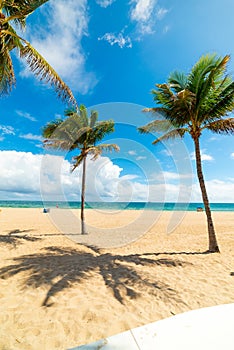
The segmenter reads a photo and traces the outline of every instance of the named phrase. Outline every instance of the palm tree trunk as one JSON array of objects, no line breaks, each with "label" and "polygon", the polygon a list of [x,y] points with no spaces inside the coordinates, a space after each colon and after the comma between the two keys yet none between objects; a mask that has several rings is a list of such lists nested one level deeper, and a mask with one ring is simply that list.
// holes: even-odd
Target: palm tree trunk
[{"label": "palm tree trunk", "polygon": [[84,214],[85,206],[85,196],[86,178],[86,154],[83,159],[83,163],[82,180],[82,185],[81,202],[81,234],[86,234],[85,218]]},{"label": "palm tree trunk", "polygon": [[207,218],[208,231],[209,241],[209,252],[220,252],[217,241],[213,222],[211,214],[210,206],[206,189],[205,184],[204,178],[202,170],[201,156],[200,151],[199,137],[195,137],[194,140],[195,146],[196,166],[197,170],[197,174],[199,181],[200,186],[204,205]]}]

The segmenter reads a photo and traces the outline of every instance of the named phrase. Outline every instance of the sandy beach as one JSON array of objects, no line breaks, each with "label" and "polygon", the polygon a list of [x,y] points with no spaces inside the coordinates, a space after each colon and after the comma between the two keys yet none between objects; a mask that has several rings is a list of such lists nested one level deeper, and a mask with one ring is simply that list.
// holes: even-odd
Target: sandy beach
[{"label": "sandy beach", "polygon": [[[189,212],[177,224],[173,232],[167,234],[167,228],[171,218],[172,212],[163,212],[145,234],[135,241],[124,246],[101,248],[91,241],[84,245],[65,235],[56,227],[48,214],[44,214],[41,209],[15,209],[1,208],[0,217],[1,226],[0,241],[0,350],[39,350],[67,349],[83,344],[180,313],[199,308],[234,302],[234,250],[234,212],[214,212],[213,216],[221,254],[205,254],[208,247],[205,213]],[[129,222],[134,223],[139,216],[139,211],[127,211],[108,215],[92,210],[86,210],[87,222],[100,233],[104,227],[118,229],[128,227],[129,233],[134,239],[134,225],[129,227]],[[79,215],[78,209],[73,215]],[[116,239],[109,237],[109,241]],[[96,233],[94,228],[91,234]]]}]

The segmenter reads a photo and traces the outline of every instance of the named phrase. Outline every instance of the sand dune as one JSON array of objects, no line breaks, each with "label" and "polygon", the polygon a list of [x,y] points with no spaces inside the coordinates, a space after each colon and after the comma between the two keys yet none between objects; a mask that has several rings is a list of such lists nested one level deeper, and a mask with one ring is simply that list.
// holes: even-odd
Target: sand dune
[{"label": "sand dune", "polygon": [[[208,245],[207,239],[205,213],[188,212],[182,221],[178,220],[175,230],[170,234],[166,234],[168,223],[172,221],[170,212],[163,212],[152,227],[140,238],[134,242],[121,247],[104,249],[92,246],[92,239],[89,247],[78,243],[61,233],[47,214],[43,214],[40,209],[2,209],[0,215],[1,224],[0,245],[0,349],[15,350],[64,349],[93,341],[135,327],[193,309],[226,303],[234,302],[234,278],[231,274],[234,270],[233,247],[234,213],[213,213],[221,254],[205,254]],[[103,213],[87,210],[87,223],[93,228],[102,229],[106,227],[120,231],[141,215],[133,211],[116,214],[112,217]],[[134,239],[133,225],[129,229],[129,234]],[[75,211],[74,215],[80,214]]]}]

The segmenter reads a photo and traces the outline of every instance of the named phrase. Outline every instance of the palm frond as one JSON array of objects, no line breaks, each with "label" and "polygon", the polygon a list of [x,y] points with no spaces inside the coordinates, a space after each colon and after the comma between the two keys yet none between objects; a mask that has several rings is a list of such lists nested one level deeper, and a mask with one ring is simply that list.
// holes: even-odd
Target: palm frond
[{"label": "palm frond", "polygon": [[171,73],[168,79],[168,82],[170,86],[170,88],[174,89],[177,93],[182,90],[184,90],[187,88],[188,80],[186,75],[185,73],[176,71]]},{"label": "palm frond", "polygon": [[114,144],[102,144],[92,147],[89,148],[88,151],[89,154],[93,155],[92,160],[96,160],[100,154],[101,155],[104,151],[110,152],[114,151],[118,152],[120,149],[118,145]]},{"label": "palm frond", "polygon": [[152,113],[152,117],[154,118],[157,113],[158,118],[159,117],[161,117],[166,119],[170,117],[170,109],[169,109],[165,107],[156,107],[152,108],[144,108],[142,111],[145,113]]},{"label": "palm frond", "polygon": [[154,120],[146,125],[138,128],[138,131],[143,134],[147,133],[160,132],[165,132],[169,130],[171,128],[173,128],[173,126],[171,122],[167,120]]},{"label": "palm frond", "polygon": [[170,131],[158,138],[152,143],[154,145],[160,142],[166,141],[170,139],[181,138],[183,137],[186,132],[188,132],[188,129],[184,128],[178,128]]},{"label": "palm frond", "polygon": [[41,6],[45,3],[49,1],[49,0],[19,0],[11,1],[13,0],[6,0],[2,2],[2,7],[7,16],[8,16],[5,20],[5,22],[14,21],[15,24],[19,26],[24,30],[25,26],[26,17],[36,10],[37,8]]},{"label": "palm frond", "polygon": [[82,153],[79,154],[79,155],[72,158],[72,165],[71,172],[72,172],[81,164],[84,159],[85,155]]},{"label": "palm frond", "polygon": [[[218,57],[215,66],[211,68],[211,69],[207,75],[201,78],[200,86],[199,87],[197,93],[197,109],[199,110],[200,106],[207,103],[207,101],[211,100],[212,102],[212,98],[215,97],[218,85],[220,84],[220,80],[225,71],[227,62],[228,62],[230,58],[227,54],[224,58]],[[223,83],[222,82],[223,78],[221,81],[221,85]]]},{"label": "palm frond", "polygon": [[67,117],[70,117],[76,114],[77,114],[77,109],[73,107],[69,108],[68,108],[64,111],[64,115]]},{"label": "palm frond", "polygon": [[215,133],[222,134],[230,135],[234,134],[234,118],[229,118],[227,119],[222,119],[215,121],[212,122],[205,126],[204,129],[206,128],[207,129]]},{"label": "palm frond", "polygon": [[84,105],[80,105],[79,110],[79,117],[83,126],[87,127],[89,126],[89,122],[88,113],[86,107]]},{"label": "palm frond", "polygon": [[90,127],[93,128],[94,128],[98,118],[98,113],[96,111],[92,111],[91,113],[90,120]]},{"label": "palm frond", "polygon": [[211,103],[208,99],[206,104],[204,107],[205,112],[202,114],[209,115],[208,120],[208,121],[213,120],[226,115],[234,109],[234,82],[230,79],[224,79],[226,80],[225,84],[220,83],[222,84],[221,85],[214,93],[214,97],[211,99]]},{"label": "palm frond", "polygon": [[190,74],[188,76],[188,89],[197,95],[198,92],[204,80],[208,73],[212,71],[212,69],[216,67],[218,58],[216,54],[206,54],[208,55],[203,55],[193,67]]},{"label": "palm frond", "polygon": [[39,54],[37,50],[32,47],[30,43],[24,40],[25,46],[20,49],[20,56],[26,60],[31,71],[42,80],[54,87],[55,91],[62,100],[71,103],[75,106],[77,106],[76,101],[70,89],[63,81],[56,72],[44,58]]},{"label": "palm frond", "polygon": [[44,148],[48,149],[52,149],[59,150],[69,151],[73,149],[73,144],[68,140],[62,139],[45,139],[43,142]]},{"label": "palm frond", "polygon": [[112,120],[106,120],[108,121],[103,121],[96,123],[95,127],[94,127],[88,136],[87,140],[89,144],[95,144],[100,141],[107,135],[113,132],[114,130],[114,121]]},{"label": "palm frond", "polygon": [[159,104],[166,106],[170,105],[174,98],[174,94],[169,85],[167,84],[156,84],[157,90],[152,90],[152,94],[154,95],[154,101]]},{"label": "palm frond", "polygon": [[2,28],[1,32],[0,33],[0,51],[1,55],[4,55],[5,50],[8,50],[9,52],[15,48],[16,48],[18,49],[23,48],[23,43],[22,45],[21,39],[17,34],[13,27],[9,24],[5,24]]},{"label": "palm frond", "polygon": [[63,122],[63,120],[61,119],[57,119],[55,120],[50,122],[45,125],[42,129],[42,135],[44,138],[48,138],[52,137],[52,136],[55,132],[55,131]]},{"label": "palm frond", "polygon": [[15,76],[12,62],[9,51],[6,49],[4,52],[4,54],[0,54],[0,95],[9,94],[15,84]]}]

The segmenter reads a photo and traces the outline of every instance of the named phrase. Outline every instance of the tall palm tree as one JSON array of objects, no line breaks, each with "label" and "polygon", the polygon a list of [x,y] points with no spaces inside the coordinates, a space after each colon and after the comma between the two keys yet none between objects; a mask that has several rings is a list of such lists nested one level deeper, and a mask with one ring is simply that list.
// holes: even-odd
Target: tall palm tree
[{"label": "tall palm tree", "polygon": [[38,77],[53,86],[58,95],[62,100],[76,104],[75,100],[71,91],[67,85],[63,81],[56,72],[50,65],[37,51],[30,43],[19,35],[16,31],[16,28],[25,29],[27,17],[39,7],[49,0],[0,0],[0,95],[9,94],[12,88],[15,84],[15,78],[11,54],[14,49],[18,51],[21,58],[25,60],[30,70]]},{"label": "tall palm tree", "polygon": [[176,71],[169,76],[167,84],[156,84],[157,89],[152,91],[155,101],[160,107],[144,109],[145,111],[152,112],[156,115],[156,119],[144,126],[139,128],[140,133],[147,133],[156,131],[163,132],[163,135],[155,140],[153,144],[172,138],[179,137],[183,137],[186,132],[190,134],[194,142],[197,174],[200,186],[207,219],[209,240],[209,252],[219,252],[216,236],[203,174],[202,167],[200,145],[200,137],[204,130],[209,130],[215,133],[228,135],[234,133],[234,119],[229,114],[234,110],[234,83],[232,77],[226,74],[226,66],[231,56],[219,57],[215,54],[209,54],[201,57],[199,61],[194,65],[191,71],[188,75]]},{"label": "tall palm tree", "polygon": [[108,134],[114,132],[114,122],[110,120],[98,122],[98,114],[96,111],[92,111],[90,117],[88,117],[86,106],[81,105],[78,110],[72,109],[65,111],[66,121],[58,120],[50,122],[44,127],[42,133],[46,140],[44,142],[46,147],[71,151],[78,149],[79,153],[77,156],[73,157],[72,172],[83,162],[82,173],[81,207],[81,233],[86,234],[84,211],[85,207],[85,193],[87,155],[92,155],[92,160],[96,160],[98,156],[102,154],[103,151],[110,151],[114,150],[118,152],[119,148],[116,144],[96,144],[99,142]]}]

